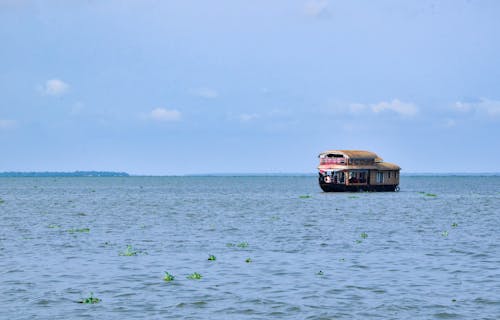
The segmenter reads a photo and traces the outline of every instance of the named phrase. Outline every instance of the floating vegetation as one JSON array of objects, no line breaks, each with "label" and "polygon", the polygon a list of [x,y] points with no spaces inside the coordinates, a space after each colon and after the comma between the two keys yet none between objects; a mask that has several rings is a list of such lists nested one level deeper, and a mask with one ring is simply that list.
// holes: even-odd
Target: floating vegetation
[{"label": "floating vegetation", "polygon": [[454,223],[450,226],[454,228],[458,227],[458,224],[457,223]]},{"label": "floating vegetation", "polygon": [[316,275],[321,275],[319,276],[324,275],[324,272],[320,270],[320,271],[317,272]]},{"label": "floating vegetation", "polygon": [[360,198],[357,196],[350,196],[347,198],[355,199],[356,198]]},{"label": "floating vegetation", "polygon": [[55,224],[51,224],[47,227],[50,228],[59,228],[62,226]]},{"label": "floating vegetation", "polygon": [[416,193],[418,193],[424,195],[428,197],[437,197],[437,195],[432,193],[429,193],[424,191],[420,191]]},{"label": "floating vegetation", "polygon": [[202,277],[202,275],[196,272],[193,273],[187,276],[188,279],[196,280],[200,280]]},{"label": "floating vegetation", "polygon": [[360,237],[364,239],[368,238],[368,234],[366,232],[362,232],[360,235]]},{"label": "floating vegetation", "polygon": [[300,195],[299,198],[302,199],[307,199],[313,197],[309,195]]},{"label": "floating vegetation", "polygon": [[444,231],[440,234],[444,237],[447,237],[449,233],[447,232],[449,231]]},{"label": "floating vegetation", "polygon": [[131,245],[127,245],[127,247],[125,251],[118,254],[121,256],[135,256],[139,253],[136,251],[135,251]]},{"label": "floating vegetation", "polygon": [[423,195],[427,197],[437,197],[437,195],[435,194],[421,191],[419,192],[418,193]]},{"label": "floating vegetation", "polygon": [[93,296],[93,294],[91,291],[90,296],[91,297],[85,298],[79,301],[79,303],[86,304],[95,304],[100,302],[102,300],[98,298]]},{"label": "floating vegetation", "polygon": [[3,204],[5,202],[1,197],[0,200],[0,204]]},{"label": "floating vegetation", "polygon": [[87,214],[83,212],[80,212],[76,214],[79,216],[86,216]]},{"label": "floating vegetation", "polygon": [[249,246],[248,242],[241,242],[237,244],[231,243],[226,243],[226,246],[229,247],[234,247],[245,248]]},{"label": "floating vegetation", "polygon": [[213,255],[209,255],[208,260],[211,261],[215,261],[216,259],[217,258]]},{"label": "floating vegetation", "polygon": [[76,232],[82,233],[86,233],[90,232],[90,229],[88,228],[74,228],[66,230],[70,233],[78,233]]},{"label": "floating vegetation", "polygon": [[357,239],[355,242],[358,244],[362,243],[364,241]]},{"label": "floating vegetation", "polygon": [[248,242],[241,242],[236,245],[236,246],[240,248],[244,248],[248,247],[249,243],[248,245]]},{"label": "floating vegetation", "polygon": [[166,270],[165,272],[165,276],[164,274],[163,280],[167,282],[173,281],[175,278],[175,276],[174,276],[168,272]]},{"label": "floating vegetation", "polygon": [[271,215],[271,220],[275,221],[280,220],[280,217],[275,215],[273,215],[272,217]]},{"label": "floating vegetation", "polygon": [[244,261],[247,263],[251,263],[252,262],[251,258],[248,258]]}]

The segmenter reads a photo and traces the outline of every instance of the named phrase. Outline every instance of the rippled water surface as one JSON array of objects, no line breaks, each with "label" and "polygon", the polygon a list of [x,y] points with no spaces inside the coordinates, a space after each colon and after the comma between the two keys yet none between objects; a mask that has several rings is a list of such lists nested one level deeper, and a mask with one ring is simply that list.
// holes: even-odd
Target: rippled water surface
[{"label": "rippled water surface", "polygon": [[[416,319],[499,319],[500,308],[500,177],[402,177],[401,191],[396,193],[322,193],[314,177],[131,177],[127,178],[0,178],[0,302],[2,319],[66,319],[70,318],[119,319],[178,319],[265,319],[269,318],[298,319]],[[77,302],[89,296],[91,292],[102,301],[96,304],[82,304]],[[171,283],[163,280],[165,270],[176,277]],[[201,280],[191,280],[186,277],[195,271],[201,274]],[[135,255],[125,256],[128,244]],[[215,261],[207,260],[210,254],[217,256]]]}]

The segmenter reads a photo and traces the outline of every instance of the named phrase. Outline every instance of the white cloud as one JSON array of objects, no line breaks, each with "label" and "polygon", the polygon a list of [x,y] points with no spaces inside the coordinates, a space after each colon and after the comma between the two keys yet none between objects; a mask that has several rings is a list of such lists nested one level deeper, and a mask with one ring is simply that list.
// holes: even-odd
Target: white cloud
[{"label": "white cloud", "polygon": [[43,87],[40,87],[40,91],[45,95],[55,96],[59,96],[62,95],[68,91],[69,87],[69,85],[63,81],[59,79],[51,79],[46,81]]},{"label": "white cloud", "polygon": [[384,113],[391,112],[407,117],[415,116],[418,112],[418,108],[415,104],[407,102],[403,102],[397,99],[393,99],[392,101],[384,101],[377,103],[373,104],[353,103],[349,103],[349,104],[332,101],[329,104],[328,111],[337,114],[367,115],[374,114],[379,114]]},{"label": "white cloud", "polygon": [[403,116],[412,116],[417,115],[418,109],[413,103],[409,103],[403,102],[397,99],[393,99],[392,101],[388,102],[382,102],[375,104],[370,105],[371,109],[374,113],[378,113],[388,111],[392,111],[397,113]]},{"label": "white cloud", "polygon": [[0,120],[0,130],[6,130],[13,129],[13,128],[17,127],[17,123],[15,120],[1,119]]},{"label": "white cloud", "polygon": [[471,110],[472,109],[472,105],[471,103],[467,103],[458,101],[453,106],[453,108],[457,111],[463,112],[467,112]]},{"label": "white cloud", "polygon": [[500,101],[496,100],[492,100],[484,98],[482,98],[473,102],[465,102],[459,101],[454,104],[453,107],[456,111],[467,113],[468,112],[473,112],[481,114],[485,114],[489,116],[494,117],[500,116]]},{"label": "white cloud", "polygon": [[329,13],[328,10],[328,6],[329,4],[327,0],[311,0],[307,1],[304,7],[304,13],[309,16],[316,17],[327,17]]},{"label": "white cloud", "polygon": [[163,108],[154,108],[150,113],[148,118],[152,119],[156,121],[167,122],[179,121],[181,118],[181,112],[178,111],[173,109],[171,110]]},{"label": "white cloud", "polygon": [[256,119],[260,117],[259,115],[254,113],[255,114],[248,114],[244,113],[246,114],[240,114],[238,117],[240,121],[244,122],[248,122]]},{"label": "white cloud", "polygon": [[213,99],[218,97],[218,92],[215,90],[210,88],[204,87],[201,88],[193,89],[190,90],[191,94],[195,95],[196,96],[208,99]]}]

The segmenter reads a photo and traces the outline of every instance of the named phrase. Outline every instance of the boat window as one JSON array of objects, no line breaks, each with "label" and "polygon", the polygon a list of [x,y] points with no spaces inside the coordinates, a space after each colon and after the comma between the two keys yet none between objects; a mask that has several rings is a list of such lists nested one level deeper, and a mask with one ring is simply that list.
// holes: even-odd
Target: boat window
[{"label": "boat window", "polygon": [[343,158],[343,155],[339,154],[327,154],[327,157],[339,158]]},{"label": "boat window", "polygon": [[349,171],[349,183],[367,183],[368,172],[365,170],[357,170],[353,171]]},{"label": "boat window", "polygon": [[379,183],[380,184],[384,182],[384,173],[382,172],[377,172],[376,177],[376,183]]}]

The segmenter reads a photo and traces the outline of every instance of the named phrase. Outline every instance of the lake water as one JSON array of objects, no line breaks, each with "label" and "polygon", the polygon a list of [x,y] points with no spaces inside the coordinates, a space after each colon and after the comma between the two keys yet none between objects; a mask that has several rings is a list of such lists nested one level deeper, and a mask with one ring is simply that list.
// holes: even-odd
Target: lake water
[{"label": "lake water", "polygon": [[[500,312],[500,177],[402,177],[400,193],[322,193],[315,177],[140,177],[118,178],[0,178],[0,305],[0,319],[267,319],[271,318],[294,319],[499,319]],[[91,294],[102,300],[96,304],[77,303]],[[176,277],[171,283],[163,280],[165,270]],[[193,280],[186,277],[196,271],[202,279]],[[208,261],[209,254],[217,256],[215,261]]]}]

